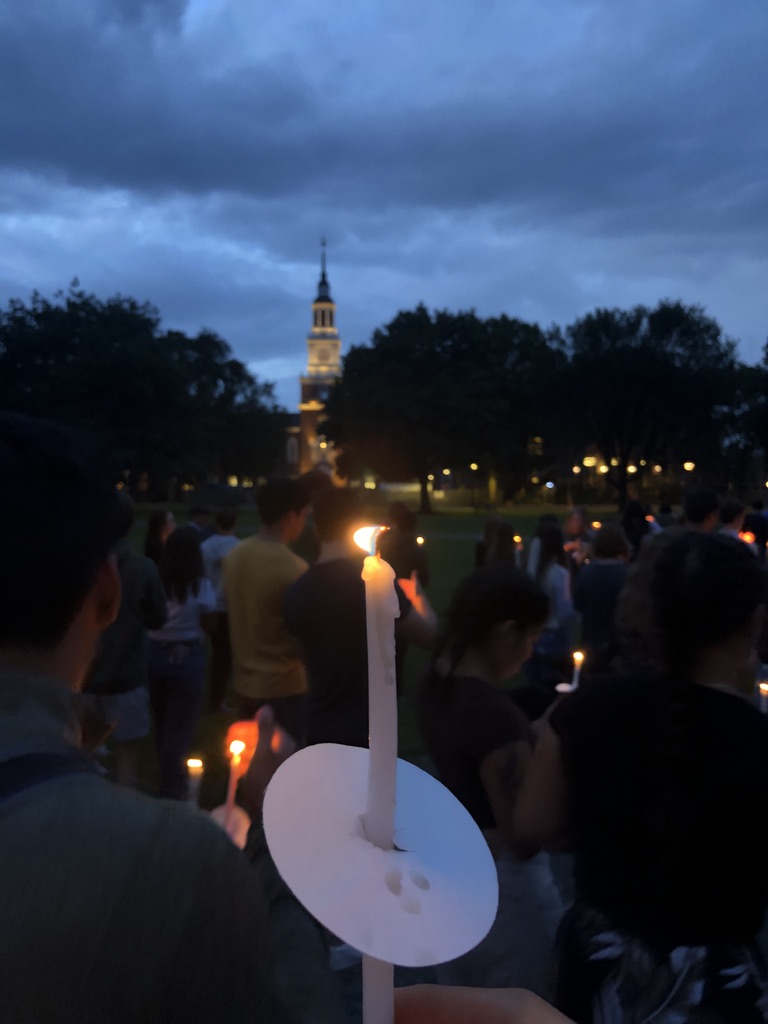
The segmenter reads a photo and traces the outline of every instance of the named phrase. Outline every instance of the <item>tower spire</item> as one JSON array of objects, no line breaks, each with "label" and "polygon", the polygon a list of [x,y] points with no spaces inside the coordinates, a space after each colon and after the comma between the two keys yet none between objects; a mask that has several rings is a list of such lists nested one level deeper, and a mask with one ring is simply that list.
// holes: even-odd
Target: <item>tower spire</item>
[{"label": "tower spire", "polygon": [[321,239],[321,274],[318,289],[318,293],[315,302],[332,302],[326,268],[326,249],[327,243],[324,235]]}]

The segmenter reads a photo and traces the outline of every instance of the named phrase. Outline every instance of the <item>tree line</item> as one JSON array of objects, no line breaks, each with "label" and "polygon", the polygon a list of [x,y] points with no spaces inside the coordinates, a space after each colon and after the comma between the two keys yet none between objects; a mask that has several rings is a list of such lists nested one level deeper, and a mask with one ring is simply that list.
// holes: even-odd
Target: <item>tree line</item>
[{"label": "tree line", "polygon": [[[344,358],[342,376],[330,393],[323,430],[336,447],[338,472],[352,480],[367,471],[384,480],[420,480],[423,510],[429,509],[430,481],[448,467],[463,467],[464,482],[497,482],[500,498],[535,492],[546,481],[561,485],[600,471],[620,505],[656,473],[667,479],[684,466],[696,466],[695,479],[746,493],[765,484],[762,454],[768,445],[768,360],[752,367],[738,360],[736,345],[701,308],[665,299],[652,308],[598,309],[564,328],[547,328],[505,316],[482,319],[473,312],[428,311],[422,304],[374,331],[370,344],[353,346]],[[103,301],[83,291],[76,281],[51,301],[35,292],[29,301],[12,300],[0,315],[0,407],[62,422],[98,434],[111,454],[116,475],[136,496],[164,501],[175,485],[198,485],[212,479],[257,479],[283,465],[288,415],[275,401],[272,384],[257,380],[217,334],[203,329],[195,337],[163,329],[156,308],[119,295]]]},{"label": "tree line", "polygon": [[52,302],[35,292],[28,303],[13,299],[0,316],[0,408],[54,420],[98,436],[111,456],[115,475],[136,497],[165,501],[179,487],[234,476],[255,478],[270,472],[283,453],[287,416],[274,399],[272,384],[261,382],[233,355],[228,344],[211,331],[201,330],[195,337],[163,329],[156,308],[119,295],[103,301],[83,291],[75,280],[66,293],[58,293]]},{"label": "tree line", "polygon": [[564,328],[547,329],[506,316],[482,319],[473,312],[428,311],[423,305],[397,315],[389,324],[375,331],[370,345],[353,347],[344,358],[343,375],[330,395],[325,430],[339,451],[339,470],[351,478],[366,468],[384,479],[419,479],[423,511],[429,508],[430,480],[450,466],[472,467],[497,481],[505,496],[512,496],[546,480],[560,483],[591,466],[598,468],[621,506],[632,492],[642,492],[645,478],[695,468],[693,479],[743,491],[764,484],[759,456],[768,440],[768,367],[744,365],[737,357],[735,344],[701,308],[665,299],[652,308],[598,309]]}]

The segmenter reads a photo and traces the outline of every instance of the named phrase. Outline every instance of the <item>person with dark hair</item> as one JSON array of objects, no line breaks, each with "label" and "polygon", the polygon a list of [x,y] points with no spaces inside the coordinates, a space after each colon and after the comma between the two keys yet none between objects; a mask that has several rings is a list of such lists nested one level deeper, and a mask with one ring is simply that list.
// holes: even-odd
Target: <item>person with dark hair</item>
[{"label": "person with dark hair", "polygon": [[159,571],[166,597],[168,616],[165,625],[149,632],[148,665],[150,698],[155,724],[155,737],[159,766],[159,791],[161,795],[178,800],[187,798],[188,780],[186,761],[200,715],[205,676],[204,634],[213,630],[216,599],[212,586],[204,572],[199,532],[184,526],[170,534],[163,550]]},{"label": "person with dark hair", "polygon": [[[368,747],[368,676],[365,589],[361,574],[364,552],[353,542],[355,528],[365,524],[357,491],[346,488],[332,488],[317,494],[314,503],[315,522],[321,546],[319,559],[286,591],[285,613],[288,630],[299,640],[309,679],[308,743],[333,742]],[[436,634],[436,617],[418,582],[413,585],[400,581],[395,583],[401,615],[395,624],[395,637],[425,648],[431,646]]]},{"label": "person with dark hair", "polygon": [[121,600],[116,620],[101,634],[96,657],[91,665],[85,685],[85,692],[92,696],[95,707],[105,724],[111,726],[110,738],[114,745],[116,763],[115,772],[117,781],[125,785],[136,786],[138,781],[138,744],[149,732],[149,704],[146,653],[147,629],[158,629],[164,625],[167,615],[165,595],[157,568],[153,561],[145,556],[134,554],[127,536],[135,519],[135,506],[128,493],[120,492],[117,505],[119,540],[115,548],[115,557],[121,585]]},{"label": "person with dark hair", "polygon": [[212,584],[216,595],[215,624],[210,634],[211,650],[208,677],[208,700],[210,710],[221,710],[232,670],[232,658],[228,615],[223,587],[223,560],[239,542],[236,535],[237,509],[229,504],[218,508],[214,517],[215,533],[201,543],[205,574]]},{"label": "person with dark hair", "polygon": [[280,725],[303,747],[306,737],[306,704],[307,682],[305,669],[296,646],[286,627],[283,604],[287,589],[308,567],[306,562],[291,551],[288,546],[299,537],[305,525],[309,501],[307,490],[299,481],[285,478],[273,478],[260,487],[257,493],[257,504],[261,521],[258,531],[233,548],[223,562],[223,587],[228,611],[233,663],[233,685],[241,718],[252,717],[265,702],[270,704]]},{"label": "person with dark hair", "polygon": [[538,528],[539,545],[535,578],[547,596],[549,604],[549,615],[531,657],[526,663],[524,670],[531,684],[546,691],[554,696],[556,684],[568,675],[574,614],[571,593],[571,577],[566,565],[562,531],[556,523],[544,522]]},{"label": "person with dark hair", "polygon": [[144,548],[144,555],[159,565],[165,543],[168,537],[176,528],[176,522],[173,513],[168,510],[157,510],[150,513],[148,520]]},{"label": "person with dark hair", "polygon": [[214,534],[214,527],[211,522],[212,516],[209,508],[199,504],[194,506],[190,509],[189,518],[186,525],[197,532],[201,543]]},{"label": "person with dark hair", "polygon": [[720,520],[721,524],[720,533],[742,541],[756,556],[758,552],[755,542],[742,536],[745,524],[746,505],[739,499],[733,496],[724,498],[720,507]]},{"label": "person with dark hair", "polygon": [[621,520],[621,527],[629,544],[630,552],[630,561],[635,559],[645,538],[652,532],[651,527],[646,517],[646,508],[640,500],[630,499],[626,505]]},{"label": "person with dark hair", "polygon": [[[514,808],[514,764],[524,763],[531,750],[533,737],[527,718],[518,710],[503,687],[528,659],[549,615],[549,603],[539,584],[509,563],[503,562],[479,569],[460,583],[454,594],[443,634],[422,685],[419,700],[419,726],[441,782],[462,802],[486,836],[497,865],[500,886],[499,909],[490,933],[477,947],[460,958],[437,968],[438,980],[454,985],[521,986],[547,998],[552,996],[554,977],[553,943],[563,907],[552,877],[548,855],[543,853],[524,864],[512,855],[504,839]],[[501,783],[502,769],[511,777],[508,790]]]},{"label": "person with dark hair", "polygon": [[299,482],[307,493],[309,506],[304,528],[297,540],[291,544],[291,550],[310,565],[315,561],[319,555],[320,546],[314,521],[313,512],[313,504],[315,496],[321,491],[334,488],[335,486],[329,469],[323,466],[316,466],[299,476]]},{"label": "person with dark hair", "polygon": [[515,537],[513,526],[507,522],[503,522],[499,525],[492,544],[485,555],[485,564],[489,565],[501,562],[509,562],[519,568],[521,560],[519,544],[519,538]]},{"label": "person with dark hair", "polygon": [[[430,577],[428,560],[425,552],[422,537],[420,544],[416,537],[417,516],[404,502],[393,502],[390,506],[388,514],[388,529],[378,537],[378,552],[384,560],[392,566],[397,579],[409,581],[407,585],[416,577],[420,586],[426,590]],[[398,697],[403,694],[405,683],[405,660],[408,649],[408,642],[402,637],[398,637],[396,647],[396,681]]]},{"label": "person with dark hair", "polygon": [[592,542],[592,556],[588,564],[583,566],[576,579],[573,601],[575,609],[581,617],[581,644],[585,657],[585,676],[607,671],[617,653],[615,616],[618,599],[627,577],[627,564],[630,553],[630,545],[622,527],[614,523],[606,522],[599,528]]},{"label": "person with dark hair", "polygon": [[550,525],[557,525],[558,521],[557,516],[551,513],[544,513],[539,518],[534,535],[529,548],[525,564],[525,568],[529,575],[536,579],[538,573],[540,549],[541,544],[540,537],[540,533],[542,529]]},{"label": "person with dark hair", "polygon": [[691,528],[705,533],[714,531],[717,526],[721,500],[718,494],[710,487],[698,487],[690,490],[685,495],[683,507],[683,515],[684,523]]},{"label": "person with dark hair", "polygon": [[387,518],[388,529],[379,536],[378,549],[381,557],[391,565],[398,579],[409,579],[413,572],[417,572],[420,585],[426,589],[430,583],[429,565],[423,544],[418,542],[416,537],[417,515],[402,502],[393,502],[390,506]]},{"label": "person with dark hair", "polygon": [[561,925],[557,1007],[578,1022],[639,1020],[755,1024],[765,1021],[768,988],[764,964],[755,944],[768,903],[764,848],[768,820],[763,784],[768,772],[768,720],[752,704],[756,662],[755,642],[765,612],[766,578],[763,565],[737,539],[687,530],[659,552],[651,586],[662,671],[657,677],[606,677],[580,689],[556,705],[541,729],[517,797],[512,845],[521,855],[558,841],[569,843],[575,852],[577,899]]},{"label": "person with dark hair", "polygon": [[211,818],[182,803],[150,799],[104,780],[82,749],[78,701],[101,632],[115,620],[121,596],[114,551],[120,535],[115,490],[73,437],[54,425],[3,412],[0,416],[0,531],[14,542],[0,548],[0,807],[3,816],[0,831],[0,959],[3,965],[2,1017],[10,1022],[109,1024],[232,1021],[339,1021],[338,1005],[330,1011],[319,933],[289,899],[266,855],[249,862]]},{"label": "person with dark hair", "polygon": [[677,521],[674,514],[673,515],[672,506],[667,502],[662,502],[659,506],[658,512],[655,518],[658,525],[663,529],[677,524]]}]

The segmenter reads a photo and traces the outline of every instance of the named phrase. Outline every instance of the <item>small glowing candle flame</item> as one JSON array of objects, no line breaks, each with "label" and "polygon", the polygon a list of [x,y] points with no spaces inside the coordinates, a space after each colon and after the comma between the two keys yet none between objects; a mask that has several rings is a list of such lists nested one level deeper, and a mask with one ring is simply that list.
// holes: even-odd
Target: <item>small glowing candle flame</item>
[{"label": "small glowing candle flame", "polygon": [[415,539],[417,544],[420,545],[424,545],[425,543],[425,538],[422,536],[417,536]]},{"label": "small glowing candle flame", "polygon": [[353,539],[356,544],[370,555],[374,555],[376,551],[376,542],[379,535],[387,528],[382,526],[370,526],[358,529],[354,534]]},{"label": "small glowing candle flame", "polygon": [[598,530],[602,528],[602,523],[599,521],[594,521],[590,524],[594,530]]},{"label": "small glowing candle flame", "polygon": [[649,514],[645,516],[645,520],[649,523],[654,523],[655,521],[655,517],[651,514]]},{"label": "small glowing candle flame", "polygon": [[246,748],[246,744],[241,740],[233,740],[230,744],[229,750],[233,757],[239,758],[242,754]]},{"label": "small glowing candle flame", "polygon": [[199,800],[199,793],[200,787],[203,777],[203,761],[199,758],[189,758],[186,762],[189,784],[187,800],[191,803],[198,806]]},{"label": "small glowing candle flame", "polygon": [[750,531],[744,531],[739,534],[739,538],[744,542],[748,544],[753,544],[755,541],[755,535]]},{"label": "small glowing candle flame", "polygon": [[575,651],[573,654],[573,660],[575,666],[579,667],[583,664],[584,658],[583,652],[579,651]]},{"label": "small glowing candle flame", "polygon": [[759,689],[761,696],[768,698],[768,682],[759,682]]}]

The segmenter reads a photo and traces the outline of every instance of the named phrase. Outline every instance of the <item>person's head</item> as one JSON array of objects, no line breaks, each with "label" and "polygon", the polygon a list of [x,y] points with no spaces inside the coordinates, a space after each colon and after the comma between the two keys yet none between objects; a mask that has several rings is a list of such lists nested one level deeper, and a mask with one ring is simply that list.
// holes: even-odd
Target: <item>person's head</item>
[{"label": "person's head", "polygon": [[60,673],[72,687],[81,685],[98,634],[114,619],[119,603],[119,582],[112,553],[120,533],[117,493],[107,478],[85,453],[83,445],[57,425],[9,413],[0,413],[0,477],[4,491],[0,503],[0,534],[6,539],[0,548],[0,659],[10,666],[18,652],[53,654],[77,632],[78,653]]},{"label": "person's head", "polygon": [[498,527],[494,540],[488,552],[487,559],[489,564],[493,562],[515,560],[517,548],[513,527],[508,522],[502,522]]},{"label": "person's head", "polygon": [[211,518],[210,510],[204,506],[200,505],[196,505],[190,510],[189,519],[190,523],[200,530],[202,530],[210,524]]},{"label": "person's head", "polygon": [[335,487],[332,479],[330,471],[322,467],[318,466],[305,472],[299,477],[299,481],[305,489],[310,499],[311,503],[314,499],[315,494],[321,491]]},{"label": "person's head", "polygon": [[729,496],[724,499],[720,507],[719,513],[721,522],[724,527],[738,531],[742,530],[746,509],[745,504],[738,498]]},{"label": "person's head", "polygon": [[684,517],[686,524],[695,529],[704,532],[708,532],[714,529],[717,524],[719,510],[721,502],[720,497],[711,487],[697,487],[686,493],[683,508]]},{"label": "person's head", "polygon": [[217,508],[214,518],[215,525],[218,532],[226,534],[234,530],[237,520],[237,509],[231,505],[224,505]]},{"label": "person's head", "polygon": [[558,525],[558,519],[556,515],[552,513],[543,513],[539,518],[534,536],[539,537],[542,529],[549,525]]},{"label": "person's head", "polygon": [[485,519],[483,527],[483,540],[488,548],[494,543],[498,530],[503,521],[499,515],[491,515]]},{"label": "person's head", "polygon": [[120,491],[117,496],[116,507],[116,518],[115,523],[119,538],[125,538],[130,531],[135,521],[136,508],[135,503],[129,494],[124,491]]},{"label": "person's head", "polygon": [[661,652],[668,667],[677,673],[693,673],[710,651],[726,642],[732,645],[734,661],[743,661],[743,667],[748,670],[755,657],[755,643],[766,595],[765,567],[740,540],[724,535],[688,531],[665,547],[658,558],[652,582],[652,596],[655,622]]},{"label": "person's head", "polygon": [[349,540],[356,529],[361,523],[363,517],[361,504],[357,491],[347,488],[335,488],[316,493],[313,504],[314,519],[318,537],[321,543],[330,543]]},{"label": "person's head", "polygon": [[567,515],[563,525],[563,532],[566,536],[573,537],[577,537],[584,533],[586,526],[586,517],[583,509],[579,508],[573,508]]},{"label": "person's head", "polygon": [[538,577],[551,565],[555,563],[565,565],[564,539],[562,530],[557,523],[546,522],[541,524],[537,532],[540,543],[538,570]]},{"label": "person's head", "polygon": [[306,487],[298,480],[280,477],[274,477],[258,488],[256,500],[262,524],[267,528],[282,527],[286,541],[290,543],[299,537],[304,527],[309,504],[309,497]]},{"label": "person's head", "polygon": [[403,502],[398,502],[391,503],[388,514],[388,521],[390,527],[404,534],[411,534],[415,531],[417,523],[417,518],[415,513]]},{"label": "person's head", "polygon": [[454,593],[446,618],[444,633],[435,659],[447,658],[446,676],[450,676],[466,653],[472,651],[482,658],[495,678],[501,681],[514,675],[528,658],[549,614],[548,599],[537,582],[509,562],[500,562],[476,570],[459,584]]},{"label": "person's head", "polygon": [[199,531],[190,526],[185,526],[172,532],[165,543],[159,564],[159,572],[167,597],[182,603],[186,600],[190,592],[198,594],[200,580],[204,573],[202,551]]},{"label": "person's head", "polygon": [[176,528],[176,521],[173,513],[168,510],[154,510],[148,517],[144,549],[144,554],[159,563],[166,540]]},{"label": "person's head", "polygon": [[628,559],[630,552],[630,546],[626,535],[622,527],[615,523],[606,522],[597,531],[591,545],[593,557],[603,559]]}]

